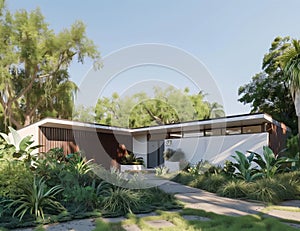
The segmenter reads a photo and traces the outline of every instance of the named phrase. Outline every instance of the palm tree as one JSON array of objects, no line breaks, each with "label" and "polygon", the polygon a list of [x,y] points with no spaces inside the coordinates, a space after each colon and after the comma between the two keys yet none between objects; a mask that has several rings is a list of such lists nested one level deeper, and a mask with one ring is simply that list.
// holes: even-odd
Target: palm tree
[{"label": "palm tree", "polygon": [[[300,41],[298,40],[292,40],[292,44],[291,45],[281,57],[280,60],[283,70],[284,76],[288,83],[294,103],[298,120],[298,134],[300,130]],[[299,144],[300,146],[300,141]]]}]

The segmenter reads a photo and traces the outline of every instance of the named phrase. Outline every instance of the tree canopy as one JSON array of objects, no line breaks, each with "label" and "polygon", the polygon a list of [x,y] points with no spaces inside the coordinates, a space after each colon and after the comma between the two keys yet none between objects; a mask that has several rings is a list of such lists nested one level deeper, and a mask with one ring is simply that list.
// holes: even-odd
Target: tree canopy
[{"label": "tree canopy", "polygon": [[76,92],[77,88],[76,84],[70,80],[68,69],[72,61],[76,60],[82,64],[87,56],[96,61],[100,55],[96,48],[95,44],[87,37],[84,24],[79,21],[76,22],[68,28],[56,33],[50,28],[39,9],[28,12],[24,10],[20,10],[13,13],[9,12],[4,6],[1,7],[3,0],[1,0],[0,7],[0,102],[3,119],[7,125],[12,125],[17,128],[20,128],[47,116],[63,118],[71,118],[72,114],[74,93]]},{"label": "tree canopy", "polygon": [[293,133],[297,133],[297,119],[289,84],[284,73],[284,66],[282,60],[292,46],[292,39],[289,37],[276,37],[272,43],[268,53],[265,54],[263,59],[261,72],[252,77],[250,83],[244,85],[239,88],[238,93],[240,97],[239,101],[245,104],[251,104],[251,113],[262,112],[267,113],[273,116],[273,118],[284,123],[292,129]]},{"label": "tree canopy", "polygon": [[104,97],[99,99],[95,108],[96,118],[96,122],[103,124],[134,128],[155,125],[169,124],[187,121],[199,120],[214,117],[221,117],[225,115],[222,106],[216,103],[210,103],[204,100],[205,95],[201,92],[197,94],[189,94],[189,89],[182,90],[171,87],[164,89],[157,87],[154,90],[154,96],[150,97],[144,91],[131,96],[121,97],[115,92],[111,97]]}]

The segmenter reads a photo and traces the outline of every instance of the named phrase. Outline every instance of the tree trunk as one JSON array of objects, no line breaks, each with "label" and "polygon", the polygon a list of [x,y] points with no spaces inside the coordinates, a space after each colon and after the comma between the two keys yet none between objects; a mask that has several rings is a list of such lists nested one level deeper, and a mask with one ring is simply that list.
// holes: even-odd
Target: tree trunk
[{"label": "tree trunk", "polygon": [[30,125],[31,121],[31,116],[29,115],[25,115],[24,127]]}]

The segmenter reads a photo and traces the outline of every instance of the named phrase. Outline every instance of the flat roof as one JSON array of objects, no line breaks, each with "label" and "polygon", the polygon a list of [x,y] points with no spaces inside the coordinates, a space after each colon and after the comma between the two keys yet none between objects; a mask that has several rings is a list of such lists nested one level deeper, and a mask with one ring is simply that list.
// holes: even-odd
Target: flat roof
[{"label": "flat roof", "polygon": [[72,129],[81,130],[102,131],[106,133],[127,134],[144,134],[149,132],[154,133],[168,132],[191,131],[208,129],[215,128],[237,127],[240,126],[248,126],[266,123],[271,123],[283,128],[284,127],[290,131],[290,129],[283,124],[273,119],[270,115],[263,113],[259,113],[255,114],[248,114],[236,115],[224,117],[193,121],[178,123],[162,125],[151,126],[138,128],[126,128],[93,123],[82,122],[62,119],[50,118],[45,118],[40,121],[30,125],[19,130],[25,129],[28,127],[37,126]]}]

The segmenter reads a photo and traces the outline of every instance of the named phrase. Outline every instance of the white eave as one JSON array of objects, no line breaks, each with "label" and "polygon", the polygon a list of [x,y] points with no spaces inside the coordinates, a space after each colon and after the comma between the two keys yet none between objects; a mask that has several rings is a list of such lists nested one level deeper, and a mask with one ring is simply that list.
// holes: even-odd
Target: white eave
[{"label": "white eave", "polygon": [[[172,124],[155,126],[146,127],[131,129],[119,127],[109,126],[99,124],[82,122],[61,119],[49,118],[42,119],[41,121],[35,123],[21,129],[22,130],[32,126],[42,127],[63,128],[67,129],[86,130],[108,133],[123,134],[144,134],[149,132],[154,133],[184,131],[193,131],[202,129],[221,128],[231,127],[246,126],[256,125],[260,124],[269,123],[275,124],[277,126],[281,127],[285,127],[285,125],[273,119],[270,115],[266,114],[248,114],[246,115],[242,115],[225,117],[212,119],[195,121]],[[289,132],[291,130],[287,127],[286,127]]]}]

